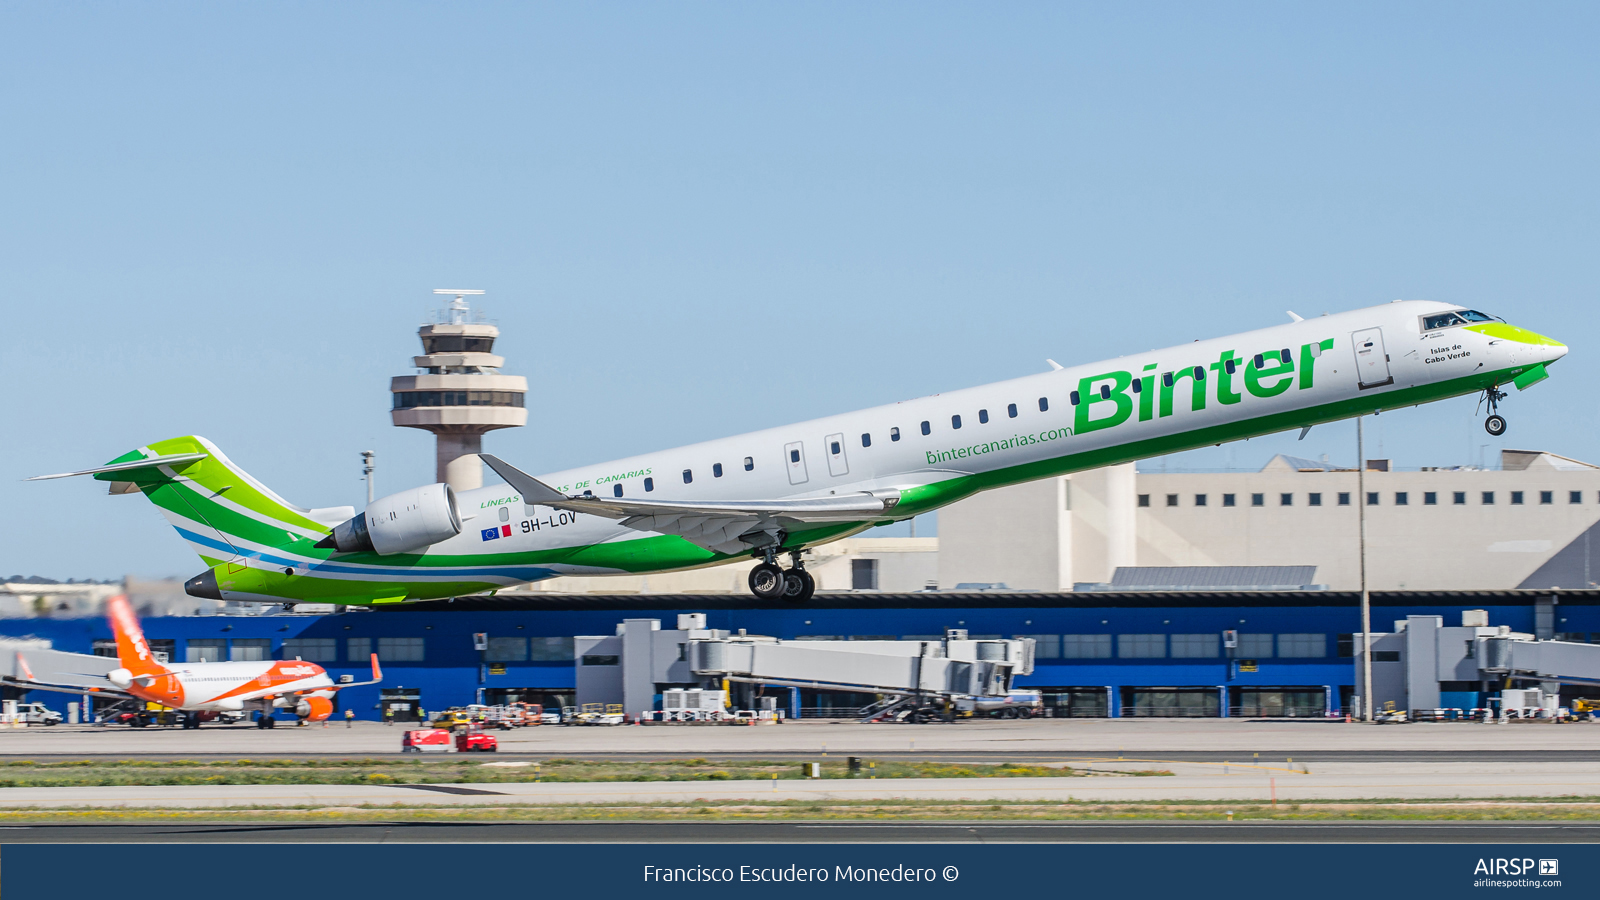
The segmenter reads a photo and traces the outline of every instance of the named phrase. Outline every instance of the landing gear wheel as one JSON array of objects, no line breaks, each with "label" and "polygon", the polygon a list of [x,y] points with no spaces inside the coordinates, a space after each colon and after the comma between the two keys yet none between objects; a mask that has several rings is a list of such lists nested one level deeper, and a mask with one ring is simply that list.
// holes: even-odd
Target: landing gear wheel
[{"label": "landing gear wheel", "polygon": [[783,569],[773,563],[762,563],[754,567],[750,572],[748,578],[749,589],[759,600],[777,600],[785,595],[788,580]]},{"label": "landing gear wheel", "polygon": [[805,602],[811,598],[815,591],[815,580],[809,573],[802,569],[791,569],[785,572],[783,597],[786,601],[795,602]]},{"label": "landing gear wheel", "polygon": [[1491,415],[1485,421],[1484,427],[1488,434],[1498,437],[1505,433],[1507,426],[1506,420],[1501,415]]}]

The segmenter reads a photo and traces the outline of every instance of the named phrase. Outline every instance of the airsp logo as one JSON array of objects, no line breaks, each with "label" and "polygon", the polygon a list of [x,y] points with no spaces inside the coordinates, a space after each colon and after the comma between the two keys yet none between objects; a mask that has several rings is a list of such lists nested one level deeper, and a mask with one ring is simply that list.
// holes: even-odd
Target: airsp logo
[{"label": "airsp logo", "polygon": [[1557,859],[1539,859],[1538,866],[1539,875],[1544,876],[1555,876],[1559,874],[1559,864]]},{"label": "airsp logo", "polygon": [[[1531,873],[1534,868],[1535,860],[1527,858],[1490,858],[1478,860],[1474,874],[1519,876]],[[1559,862],[1555,859],[1541,859],[1537,861],[1539,876],[1553,876],[1559,874]]]}]

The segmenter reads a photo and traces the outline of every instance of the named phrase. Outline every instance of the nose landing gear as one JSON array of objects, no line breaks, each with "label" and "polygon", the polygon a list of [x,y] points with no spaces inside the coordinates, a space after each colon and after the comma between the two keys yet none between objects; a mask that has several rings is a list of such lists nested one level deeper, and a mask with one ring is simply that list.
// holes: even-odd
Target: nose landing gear
[{"label": "nose landing gear", "polygon": [[1504,434],[1507,428],[1506,419],[1497,413],[1497,406],[1500,401],[1506,398],[1507,394],[1495,386],[1486,390],[1484,395],[1490,415],[1485,421],[1484,425],[1486,432],[1492,436],[1498,437]]}]

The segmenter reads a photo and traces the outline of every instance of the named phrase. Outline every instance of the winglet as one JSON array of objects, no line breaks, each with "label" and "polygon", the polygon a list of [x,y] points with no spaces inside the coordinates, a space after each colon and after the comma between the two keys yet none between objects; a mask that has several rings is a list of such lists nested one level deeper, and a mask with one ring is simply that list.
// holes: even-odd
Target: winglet
[{"label": "winglet", "polygon": [[569,498],[516,468],[492,455],[480,453],[480,459],[501,477],[509,485],[520,494],[524,504],[548,503],[565,501]]},{"label": "winglet", "polygon": [[17,651],[16,656],[17,668],[22,674],[27,681],[32,682],[37,681],[26,661],[21,651]]},{"label": "winglet", "polygon": [[371,659],[372,673],[374,682],[378,682],[382,680],[382,675],[379,663],[379,656],[375,653],[371,653]]},{"label": "winglet", "polygon": [[1047,358],[1045,361],[1048,363],[1052,370],[1057,371],[1062,370],[1064,367],[1052,359]]},{"label": "winglet", "polygon": [[1300,322],[1305,320],[1300,316],[1292,311],[1286,311],[1288,315],[1293,322]]}]

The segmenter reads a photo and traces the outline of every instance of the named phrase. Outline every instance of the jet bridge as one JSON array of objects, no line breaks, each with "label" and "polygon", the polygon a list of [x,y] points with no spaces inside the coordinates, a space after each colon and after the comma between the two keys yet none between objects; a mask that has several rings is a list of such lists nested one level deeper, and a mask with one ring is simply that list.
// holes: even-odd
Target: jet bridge
[{"label": "jet bridge", "polygon": [[[1448,708],[1470,708],[1485,705],[1497,692],[1537,687],[1553,698],[1562,685],[1600,687],[1600,644],[1538,639],[1532,634],[1515,632],[1506,626],[1490,626],[1484,610],[1465,610],[1462,626],[1445,626],[1441,616],[1415,614],[1397,622],[1392,633],[1373,634],[1373,692],[1377,709],[1392,701],[1396,708],[1415,712]],[[1361,693],[1358,645],[1356,692]]]},{"label": "jet bridge", "polygon": [[963,699],[1005,697],[1010,691],[1015,677],[1033,672],[1033,639],[969,639],[965,630],[953,629],[937,640],[831,641],[787,640],[704,628],[705,614],[679,615],[679,630],[661,630],[657,619],[631,619],[621,623],[615,636],[576,638],[578,702],[621,702],[630,716],[656,708],[662,691],[684,687],[720,688],[722,684],[800,688],[876,694],[886,698],[869,712],[873,718],[948,707]]}]

